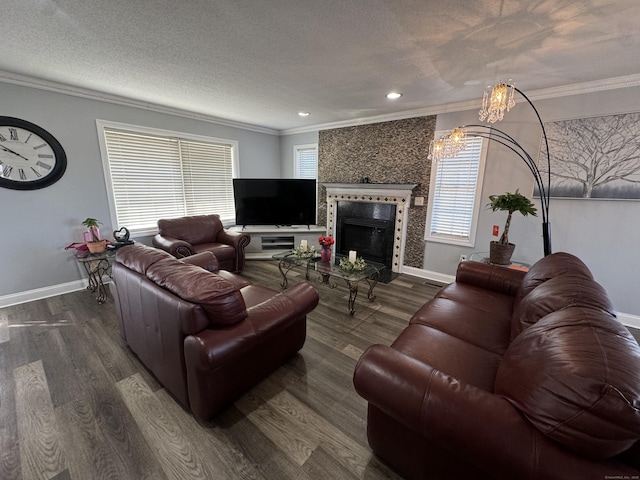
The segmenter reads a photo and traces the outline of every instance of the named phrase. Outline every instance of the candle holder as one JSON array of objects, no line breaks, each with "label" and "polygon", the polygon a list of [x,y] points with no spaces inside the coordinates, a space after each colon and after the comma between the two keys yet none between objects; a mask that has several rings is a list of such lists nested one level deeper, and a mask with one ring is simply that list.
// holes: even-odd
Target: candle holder
[{"label": "candle holder", "polygon": [[348,258],[344,258],[340,259],[339,265],[340,269],[346,272],[357,272],[365,270],[367,268],[367,264],[363,258],[359,257],[352,263]]},{"label": "candle holder", "polygon": [[304,249],[302,246],[295,248],[291,252],[300,258],[312,258],[316,256],[317,256],[317,252],[314,246],[309,246],[305,248]]}]

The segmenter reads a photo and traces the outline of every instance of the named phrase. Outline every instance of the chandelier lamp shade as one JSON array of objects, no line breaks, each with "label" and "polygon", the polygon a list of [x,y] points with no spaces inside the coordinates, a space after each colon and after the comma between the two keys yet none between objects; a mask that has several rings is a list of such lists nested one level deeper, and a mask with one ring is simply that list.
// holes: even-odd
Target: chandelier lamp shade
[{"label": "chandelier lamp shade", "polygon": [[533,109],[541,126],[546,154],[547,171],[544,177],[540,171],[536,162],[526,150],[511,136],[505,132],[493,126],[484,124],[473,124],[457,127],[447,134],[431,141],[429,152],[429,158],[436,161],[457,156],[465,148],[467,136],[475,136],[499,143],[512,151],[525,163],[534,178],[535,184],[540,194],[542,225],[543,247],[545,256],[552,253],[549,217],[550,184],[551,174],[549,148],[545,127],[537,110],[529,98],[510,81],[506,83],[501,82],[492,88],[488,87],[484,94],[482,107],[479,113],[480,121],[486,121],[492,124],[503,119],[505,111],[508,111],[516,105],[514,95],[517,91],[529,104]]}]

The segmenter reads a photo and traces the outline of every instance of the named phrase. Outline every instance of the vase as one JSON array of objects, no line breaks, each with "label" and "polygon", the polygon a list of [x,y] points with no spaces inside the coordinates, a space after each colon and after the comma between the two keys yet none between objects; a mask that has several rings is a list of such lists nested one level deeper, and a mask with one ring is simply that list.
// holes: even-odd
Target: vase
[{"label": "vase", "polygon": [[321,261],[326,262],[330,262],[331,260],[331,254],[332,254],[330,246],[323,246],[320,253],[321,257]]}]

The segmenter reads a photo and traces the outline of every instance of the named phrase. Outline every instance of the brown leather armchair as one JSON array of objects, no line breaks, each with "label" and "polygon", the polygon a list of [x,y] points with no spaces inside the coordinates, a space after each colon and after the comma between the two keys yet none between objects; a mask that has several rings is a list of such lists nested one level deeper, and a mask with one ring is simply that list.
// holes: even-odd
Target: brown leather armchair
[{"label": "brown leather armchair", "polygon": [[319,299],[316,289],[307,282],[302,282],[282,292],[254,284],[234,273],[217,269],[217,261],[211,252],[204,252],[179,260],[158,249],[136,244],[118,249],[113,265],[113,281],[111,285],[121,336],[128,346],[166,389],[198,418],[207,421],[276,369],[303,347],[306,336],[306,315],[316,307]]},{"label": "brown leather armchair", "polygon": [[232,232],[224,229],[223,225],[218,215],[200,215],[169,219],[158,219],[158,232],[153,239],[154,246],[168,252],[177,258],[182,258],[206,251],[212,252],[218,260],[221,269],[239,273],[244,267],[245,254],[244,250],[251,240],[250,234],[243,232]]}]

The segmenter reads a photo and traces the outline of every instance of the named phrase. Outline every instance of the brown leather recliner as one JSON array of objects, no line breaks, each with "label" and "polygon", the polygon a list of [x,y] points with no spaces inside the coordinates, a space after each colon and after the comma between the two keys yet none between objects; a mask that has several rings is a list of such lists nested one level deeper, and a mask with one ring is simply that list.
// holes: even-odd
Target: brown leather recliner
[{"label": "brown leather recliner", "polygon": [[298,283],[284,292],[253,284],[241,276],[219,269],[215,256],[208,251],[179,260],[161,250],[137,244],[118,249],[113,265],[113,280],[111,284],[121,335],[125,342],[164,387],[181,403],[200,419],[208,420],[264,378],[302,348],[306,337],[306,315],[316,307],[319,299],[316,289],[307,282]]},{"label": "brown leather recliner", "polygon": [[455,282],[449,285],[417,311],[391,346],[373,345],[364,352],[355,368],[354,381],[357,392],[368,401],[367,435],[373,451],[409,479],[573,479],[640,478],[640,347],[626,327],[615,318],[615,312],[603,288],[595,282],[588,268],[578,258],[566,253],[555,253],[540,260],[526,273],[501,267],[468,261],[459,264]]},{"label": "brown leather recliner", "polygon": [[250,243],[251,237],[247,232],[234,232],[225,230],[218,215],[200,215],[169,219],[158,219],[158,232],[153,239],[153,245],[168,252],[177,258],[182,258],[202,252],[209,251],[215,255],[220,264],[220,269],[238,273],[244,269],[245,247]]}]

